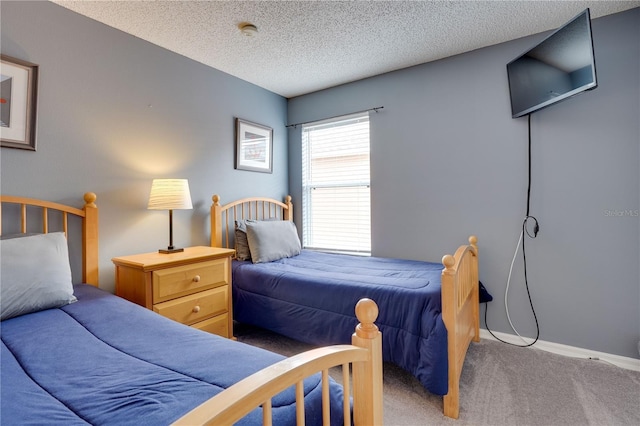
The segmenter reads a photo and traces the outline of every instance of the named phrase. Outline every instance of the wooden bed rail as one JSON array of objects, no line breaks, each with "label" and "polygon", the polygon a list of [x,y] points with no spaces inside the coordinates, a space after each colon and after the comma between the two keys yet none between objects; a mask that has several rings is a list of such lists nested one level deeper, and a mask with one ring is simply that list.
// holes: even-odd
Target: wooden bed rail
[{"label": "wooden bed rail", "polygon": [[82,218],[82,282],[98,286],[99,278],[98,269],[98,209],[95,203],[97,198],[96,194],[89,192],[84,194],[85,205],[80,209],[57,203],[30,198],[4,195],[0,195],[0,233],[1,235],[2,211],[1,205],[5,203],[16,204],[20,205],[20,233],[27,234],[27,207],[33,207],[40,208],[42,212],[42,224],[41,233],[54,232],[49,229],[49,211],[56,211],[62,214],[62,230],[68,238],[68,215],[76,216]]},{"label": "wooden bed rail", "polygon": [[296,386],[296,397],[297,425],[304,425],[304,406],[303,383],[304,378],[322,372],[322,400],[323,424],[329,425],[329,380],[328,369],[335,366],[342,366],[344,392],[343,408],[345,425],[351,425],[349,365],[352,364],[353,400],[353,419],[355,425],[383,425],[382,376],[382,336],[374,322],[378,315],[378,306],[371,299],[361,299],[356,306],[356,315],[360,323],[352,337],[352,345],[336,345],[311,350],[286,359],[262,370],[233,385],[177,420],[173,425],[232,425],[257,407],[262,406],[263,414],[263,425],[272,425],[271,398],[291,386]]},{"label": "wooden bed rail", "polygon": [[243,198],[221,206],[219,195],[213,195],[210,215],[211,225],[211,247],[217,247],[232,248],[232,238],[236,220],[248,219],[261,220],[272,218],[276,218],[293,221],[293,211],[292,196],[286,195],[284,203],[270,198],[260,197]]}]

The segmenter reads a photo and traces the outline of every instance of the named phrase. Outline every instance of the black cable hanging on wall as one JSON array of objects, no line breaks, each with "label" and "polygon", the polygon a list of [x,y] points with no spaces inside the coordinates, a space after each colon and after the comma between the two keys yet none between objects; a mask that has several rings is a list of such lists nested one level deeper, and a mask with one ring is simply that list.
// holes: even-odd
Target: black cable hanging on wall
[{"label": "black cable hanging on wall", "polygon": [[384,106],[380,106],[378,107],[374,107],[359,111],[352,112],[329,117],[321,119],[310,121],[291,124],[284,126],[287,128],[291,127],[296,128],[297,126],[312,123],[314,123],[318,121],[329,120],[335,118],[343,117],[349,115],[357,114],[365,112],[373,111],[377,113],[380,110],[384,108]]},{"label": "black cable hanging on wall", "polygon": [[[490,329],[487,320],[488,304],[485,304],[485,323],[487,330],[496,340],[513,346],[522,347],[528,347],[533,345],[539,340],[540,330],[538,320],[532,301],[528,283],[526,254],[524,234],[531,238],[536,238],[539,231],[539,226],[538,221],[535,217],[530,215],[531,181],[531,113],[528,116],[528,184],[527,191],[526,214],[522,224],[522,230],[521,237],[522,245],[523,265],[525,285],[529,302],[534,318],[536,326],[536,338],[530,343],[523,345],[508,342],[496,336]],[[530,220],[534,222],[533,229],[533,236],[529,231],[527,225]],[[517,331],[513,328],[517,335],[522,338]],[[505,299],[505,308],[508,309],[506,306],[507,301]],[[513,327],[509,318],[510,325]],[[507,290],[509,284],[507,282]]]}]

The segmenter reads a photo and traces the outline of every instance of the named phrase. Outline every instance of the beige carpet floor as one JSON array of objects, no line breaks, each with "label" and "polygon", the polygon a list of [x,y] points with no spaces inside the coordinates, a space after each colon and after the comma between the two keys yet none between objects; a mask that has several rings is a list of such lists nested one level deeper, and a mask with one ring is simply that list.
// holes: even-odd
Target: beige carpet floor
[{"label": "beige carpet floor", "polygon": [[[386,426],[419,425],[494,426],[506,425],[531,426],[579,425],[612,426],[640,425],[640,372],[626,370],[600,361],[570,358],[531,348],[518,348],[495,341],[483,340],[479,343],[473,343],[468,353],[461,379],[461,400],[460,417],[457,421],[442,416],[442,398],[427,392],[413,376],[393,364],[384,363],[384,417]],[[289,356],[311,348],[310,346],[258,328],[236,324],[236,336],[240,341]]]}]

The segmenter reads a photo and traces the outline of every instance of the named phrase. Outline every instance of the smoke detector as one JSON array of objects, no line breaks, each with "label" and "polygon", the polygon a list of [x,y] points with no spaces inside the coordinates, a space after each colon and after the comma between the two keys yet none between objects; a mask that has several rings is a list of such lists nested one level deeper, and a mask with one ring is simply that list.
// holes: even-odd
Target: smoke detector
[{"label": "smoke detector", "polygon": [[248,23],[243,23],[239,25],[239,28],[242,34],[248,37],[252,37],[256,35],[258,31],[257,27],[255,25]]}]

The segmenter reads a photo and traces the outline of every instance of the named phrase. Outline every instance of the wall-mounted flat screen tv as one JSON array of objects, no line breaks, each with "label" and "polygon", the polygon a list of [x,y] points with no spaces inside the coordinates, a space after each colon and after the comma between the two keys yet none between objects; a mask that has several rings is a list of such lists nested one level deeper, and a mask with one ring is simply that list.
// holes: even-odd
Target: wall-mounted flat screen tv
[{"label": "wall-mounted flat screen tv", "polygon": [[581,13],[554,32],[534,47],[507,64],[507,70],[513,118],[520,117],[561,101],[579,93],[597,87],[596,72],[589,8]]}]

